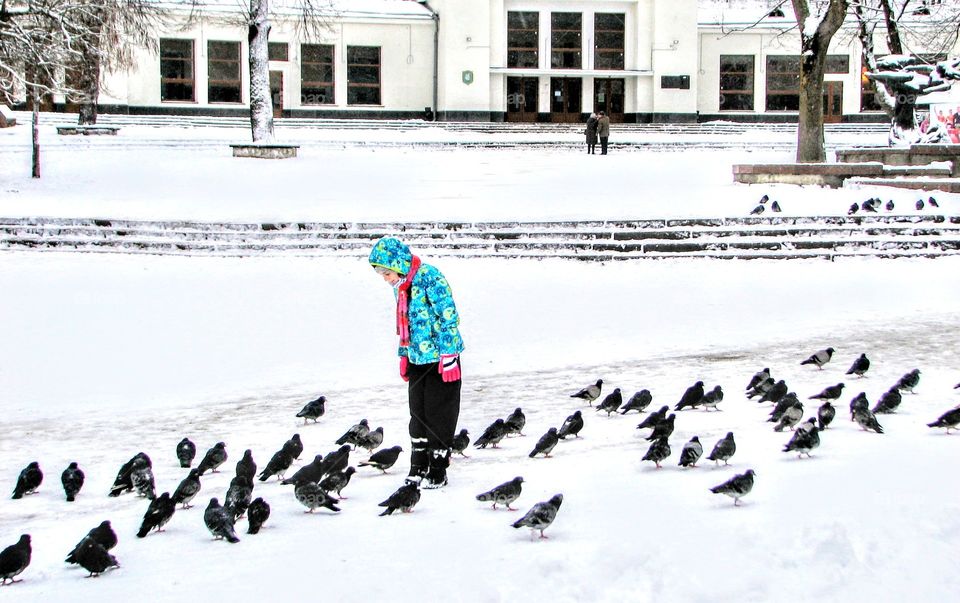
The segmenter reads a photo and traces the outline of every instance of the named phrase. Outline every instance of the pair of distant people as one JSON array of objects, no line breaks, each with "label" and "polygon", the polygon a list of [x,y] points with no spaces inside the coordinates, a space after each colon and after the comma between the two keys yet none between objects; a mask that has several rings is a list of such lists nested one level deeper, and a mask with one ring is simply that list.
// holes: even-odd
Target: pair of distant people
[{"label": "pair of distant people", "polygon": [[608,116],[602,111],[596,114],[592,113],[586,123],[586,127],[585,134],[588,154],[595,154],[598,137],[601,147],[601,155],[606,155],[608,145],[610,126],[610,121]]}]

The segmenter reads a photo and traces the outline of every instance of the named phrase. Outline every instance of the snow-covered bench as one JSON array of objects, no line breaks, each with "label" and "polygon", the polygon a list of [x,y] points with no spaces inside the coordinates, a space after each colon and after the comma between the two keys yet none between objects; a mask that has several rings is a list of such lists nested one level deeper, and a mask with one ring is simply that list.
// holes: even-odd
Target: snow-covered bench
[{"label": "snow-covered bench", "polygon": [[296,158],[299,146],[295,145],[278,143],[238,143],[230,145],[233,150],[233,157],[242,157],[274,159]]},{"label": "snow-covered bench", "polygon": [[58,135],[76,135],[80,134],[87,135],[116,135],[120,128],[115,126],[89,125],[73,125],[56,126]]}]

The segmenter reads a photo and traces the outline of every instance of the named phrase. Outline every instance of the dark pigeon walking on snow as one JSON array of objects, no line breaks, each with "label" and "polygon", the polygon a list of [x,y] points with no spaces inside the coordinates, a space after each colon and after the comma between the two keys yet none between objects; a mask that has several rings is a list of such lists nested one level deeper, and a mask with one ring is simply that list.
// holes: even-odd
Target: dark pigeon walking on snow
[{"label": "dark pigeon walking on snow", "polygon": [[23,534],[15,544],[5,547],[0,553],[0,586],[10,583],[19,582],[14,578],[24,571],[30,564],[32,555],[31,536],[27,534]]},{"label": "dark pigeon walking on snow", "polygon": [[774,429],[774,430],[779,432],[785,429],[793,429],[800,421],[803,417],[804,408],[801,402],[797,400],[786,409]]},{"label": "dark pigeon walking on snow", "polygon": [[785,452],[798,452],[798,458],[804,455],[811,457],[810,452],[819,446],[820,442],[819,433],[819,429],[815,423],[815,419],[810,418],[803,429],[797,429],[783,450]]},{"label": "dark pigeon walking on snow", "polygon": [[780,379],[773,386],[764,393],[757,402],[759,403],[772,402],[775,404],[779,403],[782,399],[790,391],[784,380]]},{"label": "dark pigeon walking on snow", "polygon": [[556,427],[551,427],[539,440],[534,448],[529,454],[529,458],[534,458],[537,454],[542,454],[546,457],[549,457],[551,452],[559,441],[558,431]]},{"label": "dark pigeon walking on snow", "polygon": [[799,400],[794,392],[789,392],[779,400],[771,412],[768,422],[778,423],[782,418],[784,414],[790,407],[799,402]]},{"label": "dark pigeon walking on snow", "polygon": [[662,438],[666,438],[673,434],[675,427],[676,414],[671,413],[654,427],[652,433],[646,437],[646,440],[653,441]]},{"label": "dark pigeon walking on snow", "polygon": [[736,453],[736,445],[733,432],[728,432],[725,437],[718,441],[707,458],[714,461],[718,465],[721,460],[727,466],[729,459]]},{"label": "dark pigeon walking on snow", "polygon": [[256,476],[257,470],[257,466],[252,456],[252,449],[246,449],[243,456],[240,461],[237,462],[235,470],[235,475],[244,477],[245,479],[252,480]]},{"label": "dark pigeon walking on snow", "polygon": [[719,403],[723,400],[724,394],[720,385],[716,385],[713,389],[705,393],[700,403],[704,408],[704,410],[719,410],[717,407]]},{"label": "dark pigeon walking on snow", "polygon": [[560,439],[564,439],[569,436],[579,437],[579,433],[582,429],[584,425],[584,421],[580,410],[577,410],[566,418],[558,431],[558,436]]},{"label": "dark pigeon walking on snow", "polygon": [[176,445],[176,455],[180,464],[181,468],[190,468],[192,463],[196,455],[196,446],[189,438],[185,437]]},{"label": "dark pigeon walking on snow", "polygon": [[397,445],[390,448],[381,450],[375,453],[366,461],[360,462],[358,466],[370,466],[380,470],[385,473],[389,469],[396,463],[402,450],[401,446]]},{"label": "dark pigeon walking on snow", "polygon": [[257,534],[270,515],[271,510],[269,505],[262,497],[258,497],[251,502],[247,511],[248,529],[247,534]]},{"label": "dark pigeon walking on snow", "polygon": [[120,566],[115,556],[109,553],[106,548],[91,540],[86,540],[77,552],[76,556],[78,564],[89,572],[88,577],[97,577],[111,568]]},{"label": "dark pigeon walking on snow", "polygon": [[845,386],[842,382],[825,388],[819,393],[808,398],[810,399],[833,400],[839,399]]},{"label": "dark pigeon walking on snow", "polygon": [[875,406],[871,411],[875,414],[889,414],[894,413],[902,402],[902,395],[897,387],[895,386],[883,394]]},{"label": "dark pigeon walking on snow", "polygon": [[89,531],[65,558],[65,562],[73,564],[78,563],[76,556],[77,553],[84,544],[86,540],[93,540],[99,544],[107,550],[109,550],[116,546],[118,542],[118,538],[109,520],[105,520],[97,526]]},{"label": "dark pigeon walking on snow", "polygon": [[746,396],[749,400],[760,395],[761,397],[773,388],[777,381],[771,376],[763,379],[747,392]]},{"label": "dark pigeon walking on snow", "polygon": [[848,375],[856,375],[859,377],[863,377],[870,367],[870,362],[865,353],[862,353],[853,363],[846,373]]},{"label": "dark pigeon walking on snow", "polygon": [[363,448],[369,453],[370,453],[381,445],[384,439],[384,431],[382,426],[379,426],[375,429],[370,431],[363,437],[358,440],[358,447]]},{"label": "dark pigeon walking on snow", "polygon": [[386,507],[380,516],[390,515],[395,511],[399,509],[404,513],[408,513],[412,512],[414,506],[419,502],[421,494],[418,485],[413,482],[405,482],[402,486],[377,506]]},{"label": "dark pigeon walking on snow", "polygon": [[855,422],[865,431],[873,431],[879,434],[884,433],[884,430],[877,420],[873,412],[869,408],[865,407],[857,407],[853,413]]},{"label": "dark pigeon walking on snow", "polygon": [[[335,472],[343,471],[349,464],[350,446],[345,444],[337,450],[330,453],[326,456],[321,464],[320,470],[321,474],[321,478]],[[320,482],[319,479],[314,481]]]},{"label": "dark pigeon walking on snow", "polygon": [[734,504],[738,507],[740,499],[748,494],[752,491],[754,484],[755,473],[752,469],[748,469],[745,473],[736,475],[720,485],[710,488],[710,491],[717,494],[722,494],[734,498]]},{"label": "dark pigeon walking on snow", "polygon": [[33,461],[26,466],[20,473],[13,492],[12,499],[20,499],[25,495],[34,493],[41,484],[43,479],[43,474],[37,461]]},{"label": "dark pigeon walking on snow", "polygon": [[704,395],[704,381],[697,381],[692,386],[688,387],[673,410],[680,411],[686,408],[693,408],[700,404]]},{"label": "dark pigeon walking on snow", "polygon": [[800,363],[801,365],[814,364],[818,369],[822,369],[823,365],[830,361],[835,350],[831,347],[813,353],[813,354],[805,360]]},{"label": "dark pigeon walking on snow", "polygon": [[320,488],[329,494],[335,493],[338,499],[346,498],[341,495],[341,490],[348,485],[352,476],[356,471],[355,467],[349,466],[345,470],[332,473],[323,478],[319,484]]},{"label": "dark pigeon walking on snow", "polygon": [[520,407],[517,407],[507,418],[504,422],[506,429],[506,435],[518,435],[523,436],[522,429],[524,428],[526,421],[525,415]]},{"label": "dark pigeon walking on snow", "polygon": [[359,445],[360,441],[370,432],[369,424],[366,418],[362,419],[356,424],[350,427],[341,437],[337,439],[335,443],[339,445],[349,444],[355,448]]},{"label": "dark pigeon walking on snow", "polygon": [[630,411],[635,410],[642,412],[652,403],[652,393],[647,389],[643,389],[633,394],[627,403],[620,408],[620,414],[625,414]]},{"label": "dark pigeon walking on snow", "polygon": [[203,519],[207,528],[216,540],[224,539],[231,543],[236,543],[240,541],[235,532],[234,523],[230,515],[219,503],[218,499],[215,497],[210,499],[208,506],[205,510]]},{"label": "dark pigeon walking on snow", "polygon": [[703,454],[703,447],[699,440],[698,436],[694,436],[682,447],[680,458],[678,465],[684,467],[695,467],[697,462]]},{"label": "dark pigeon walking on snow", "polygon": [[603,379],[598,379],[596,383],[588,386],[573,394],[569,397],[586,400],[592,407],[592,402],[598,398],[601,392],[603,383]]},{"label": "dark pigeon walking on snow", "polygon": [[216,473],[218,468],[227,460],[228,456],[227,452],[225,448],[225,443],[221,441],[217,443],[207,451],[197,467],[201,476],[208,471]]},{"label": "dark pigeon walking on snow", "polygon": [[311,513],[318,508],[325,508],[334,512],[339,512],[340,508],[336,504],[337,501],[323,490],[319,485],[313,482],[305,481],[296,485],[294,492],[296,499],[307,509],[306,513]]},{"label": "dark pigeon walking on snow", "polygon": [[281,450],[290,456],[294,460],[299,458],[303,451],[303,445],[299,433],[295,433],[291,438],[284,443]]},{"label": "dark pigeon walking on snow", "polygon": [[497,486],[486,492],[480,494],[476,496],[476,500],[484,502],[493,502],[493,509],[496,509],[498,504],[503,505],[509,510],[515,510],[509,506],[513,502],[519,497],[522,491],[523,477],[517,476],[511,480]]},{"label": "dark pigeon walking on snow", "polygon": [[143,458],[137,458],[134,462],[132,469],[130,473],[130,477],[133,488],[139,496],[152,500],[156,497],[155,479],[153,474],[151,465]]},{"label": "dark pigeon walking on snow", "polygon": [[826,429],[836,416],[836,410],[830,401],[826,401],[819,407],[817,416],[820,431]]},{"label": "dark pigeon walking on snow", "polygon": [[174,514],[176,507],[176,502],[173,500],[168,492],[163,492],[161,495],[151,500],[142,520],[141,526],[137,534],[137,538],[143,538],[152,530],[162,531],[163,526],[171,519]]},{"label": "dark pigeon walking on snow", "polygon": [[932,422],[927,424],[928,427],[935,428],[945,428],[948,435],[952,429],[960,429],[957,425],[960,425],[960,405],[942,414],[939,418]]},{"label": "dark pigeon walking on snow", "polygon": [[281,483],[285,485],[295,484],[304,481],[312,481],[315,483],[319,482],[323,477],[322,465],[324,457],[318,453],[311,462],[298,469],[291,477],[283,479]]},{"label": "dark pigeon walking on snow", "polygon": [[556,494],[547,501],[537,503],[521,518],[511,525],[515,528],[527,527],[534,531],[539,531],[541,538],[549,538],[542,533],[553,523],[563,500],[563,494]]},{"label": "dark pigeon walking on snow", "polygon": [[475,441],[474,446],[480,448],[486,448],[488,445],[498,449],[498,444],[505,436],[507,432],[507,428],[505,422],[502,418],[498,418],[490,425],[486,429],[480,437]]},{"label": "dark pigeon walking on snow", "polygon": [[190,508],[190,503],[200,491],[201,485],[199,470],[193,467],[188,474],[179,484],[172,495],[172,499],[175,504],[179,504],[184,509]]},{"label": "dark pigeon walking on snow", "polygon": [[67,468],[61,473],[61,481],[64,491],[67,502],[73,502],[84,484],[85,478],[85,474],[79,467],[77,462],[71,462]]},{"label": "dark pigeon walking on snow", "polygon": [[464,428],[459,433],[455,435],[452,441],[452,452],[456,452],[465,457],[464,450],[470,445],[470,439],[468,430]]},{"label": "dark pigeon walking on snow", "polygon": [[232,517],[234,522],[245,514],[251,501],[254,487],[252,479],[241,475],[237,475],[232,479],[225,496],[224,504],[224,508]]},{"label": "dark pigeon walking on snow", "polygon": [[919,384],[921,371],[918,369],[914,369],[901,377],[896,386],[902,391],[908,391],[912,394],[915,387]]},{"label": "dark pigeon walking on snow", "polygon": [[646,417],[637,427],[637,429],[643,429],[648,428],[653,429],[658,424],[665,419],[669,408],[668,406],[663,406],[658,410],[653,412]]},{"label": "dark pigeon walking on snow", "polygon": [[622,396],[620,388],[616,388],[613,392],[607,395],[601,403],[596,408],[597,411],[605,411],[609,417],[611,413],[616,412],[622,403]]},{"label": "dark pigeon walking on snow", "polygon": [[292,464],[293,458],[285,448],[276,452],[261,472],[259,478],[260,481],[267,481],[272,475],[277,475],[278,479],[283,479],[286,471]]},{"label": "dark pigeon walking on snow", "polygon": [[308,402],[296,416],[304,418],[304,424],[306,424],[308,419],[313,420],[315,424],[319,418],[325,413],[325,404],[326,400],[324,396],[319,396],[318,398]]},{"label": "dark pigeon walking on snow", "polygon": [[656,439],[652,442],[644,456],[642,458],[643,461],[653,461],[658,469],[661,468],[660,463],[664,460],[669,457],[672,451],[667,437],[661,437]]},{"label": "dark pigeon walking on snow", "polygon": [[771,376],[770,369],[765,367],[753,375],[747,385],[744,391],[749,391],[753,390],[761,383],[772,377]]}]

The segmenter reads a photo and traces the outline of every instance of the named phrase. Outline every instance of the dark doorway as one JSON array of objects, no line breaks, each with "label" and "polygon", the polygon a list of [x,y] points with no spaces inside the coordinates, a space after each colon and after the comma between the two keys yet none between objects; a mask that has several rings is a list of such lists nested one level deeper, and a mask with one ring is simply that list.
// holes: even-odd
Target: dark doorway
[{"label": "dark doorway", "polygon": [[539,80],[535,77],[507,77],[507,122],[533,122],[537,121],[538,105],[538,94]]},{"label": "dark doorway", "polygon": [[273,112],[273,117],[278,118],[282,117],[283,107],[283,71],[270,71],[269,73]]},{"label": "dark doorway", "polygon": [[582,78],[551,78],[551,121],[561,123],[578,123],[582,121]]},{"label": "dark doorway", "polygon": [[842,119],[843,91],[843,82],[827,81],[824,84],[823,117],[824,123],[840,123]]},{"label": "dark doorway", "polygon": [[622,123],[624,119],[625,104],[624,100],[625,96],[625,80],[621,78],[596,78],[594,81],[594,112],[604,111],[613,123]]}]

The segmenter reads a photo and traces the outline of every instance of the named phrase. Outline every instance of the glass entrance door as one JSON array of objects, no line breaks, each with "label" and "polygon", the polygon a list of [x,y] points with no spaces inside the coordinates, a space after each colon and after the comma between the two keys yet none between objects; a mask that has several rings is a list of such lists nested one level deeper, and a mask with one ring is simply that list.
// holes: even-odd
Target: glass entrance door
[{"label": "glass entrance door", "polygon": [[273,111],[273,117],[278,118],[282,117],[283,107],[283,71],[270,71],[269,74]]},{"label": "glass entrance door", "polygon": [[582,121],[582,78],[558,78],[551,78],[551,121],[561,123],[578,123]]},{"label": "glass entrance door", "polygon": [[843,82],[827,81],[824,84],[823,115],[824,123],[840,123],[842,120],[842,100]]},{"label": "glass entrance door", "polygon": [[533,122],[537,121],[538,105],[538,77],[507,77],[507,122]]},{"label": "glass entrance door", "polygon": [[594,112],[604,111],[613,123],[622,123],[624,119],[624,100],[625,80],[621,78],[596,78],[594,81]]}]

